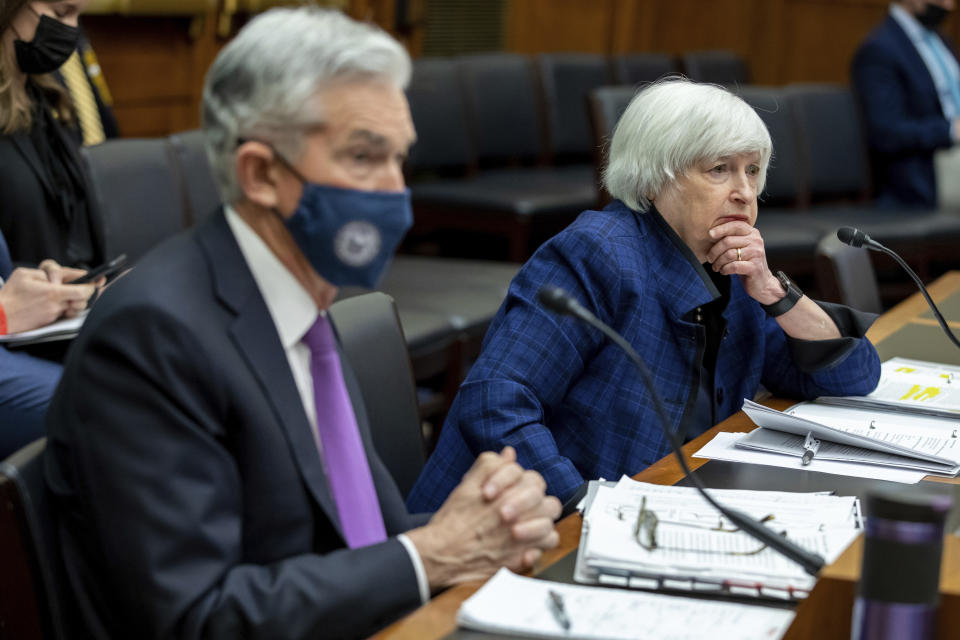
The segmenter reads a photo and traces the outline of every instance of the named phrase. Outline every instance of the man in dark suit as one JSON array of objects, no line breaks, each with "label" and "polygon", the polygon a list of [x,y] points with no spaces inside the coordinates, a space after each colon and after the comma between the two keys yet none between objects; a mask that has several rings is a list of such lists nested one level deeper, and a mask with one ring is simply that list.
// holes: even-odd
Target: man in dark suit
[{"label": "man in dark suit", "polygon": [[877,204],[888,207],[934,208],[937,203],[937,191],[933,157],[936,150],[950,148],[960,137],[960,69],[952,51],[935,30],[954,7],[954,0],[900,0],[891,4],[890,13],[883,23],[872,32],[855,54],[852,65],[852,81],[866,119]]},{"label": "man in dark suit", "polygon": [[350,369],[340,360],[335,332],[324,312],[342,285],[369,284],[379,276],[410,221],[409,194],[404,188],[401,166],[415,135],[403,91],[411,62],[399,44],[379,30],[326,10],[275,9],[252,20],[218,56],[208,75],[204,93],[204,127],[227,207],[194,229],[159,246],[103,295],[73,346],[50,411],[46,476],[58,511],[65,564],[89,634],[105,638],[297,638],[365,636],[425,601],[432,590],[491,575],[500,565],[523,570],[558,539],[552,523],[561,510],[538,474],[519,468],[513,450],[484,454],[433,517],[408,515],[398,490],[373,449],[363,402]]}]

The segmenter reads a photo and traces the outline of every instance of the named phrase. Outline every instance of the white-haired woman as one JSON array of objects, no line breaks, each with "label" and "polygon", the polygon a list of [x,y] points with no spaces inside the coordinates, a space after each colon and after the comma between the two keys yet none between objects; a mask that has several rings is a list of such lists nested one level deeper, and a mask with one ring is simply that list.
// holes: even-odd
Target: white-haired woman
[{"label": "white-haired woman", "polygon": [[879,359],[873,346],[863,336],[873,317],[806,298],[785,276],[770,271],[761,234],[755,227],[758,197],[772,152],[770,137],[758,115],[743,101],[722,88],[674,79],[650,85],[633,99],[614,132],[604,182],[614,201],[602,211],[589,211],[538,250],[516,277],[485,341],[483,352],[459,391],[433,455],[408,500],[410,508],[430,509],[440,502],[479,451],[512,444],[522,465],[539,471],[547,481],[549,493],[567,500],[585,480],[638,472],[669,452],[648,389],[628,359],[598,332],[574,320],[556,316],[537,303],[536,293],[545,284],[559,285],[626,338],[647,359],[671,421],[668,427],[687,440],[741,409],[743,398],[752,398],[762,384],[776,394],[808,399],[819,395],[859,395],[873,390],[879,378]]}]

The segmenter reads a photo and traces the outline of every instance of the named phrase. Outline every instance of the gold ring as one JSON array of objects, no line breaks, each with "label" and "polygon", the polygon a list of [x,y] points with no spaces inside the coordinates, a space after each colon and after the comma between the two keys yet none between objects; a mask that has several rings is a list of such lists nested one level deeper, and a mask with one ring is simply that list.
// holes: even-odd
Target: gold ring
[{"label": "gold ring", "polygon": [[737,248],[736,250],[737,254],[737,261],[741,261],[742,259],[742,253],[741,248]]}]

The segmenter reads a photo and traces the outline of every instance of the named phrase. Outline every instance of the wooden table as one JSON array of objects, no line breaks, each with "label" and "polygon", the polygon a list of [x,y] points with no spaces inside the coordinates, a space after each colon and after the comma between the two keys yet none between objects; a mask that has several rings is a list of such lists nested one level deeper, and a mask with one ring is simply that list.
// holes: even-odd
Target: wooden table
[{"label": "wooden table", "polygon": [[[862,552],[862,538],[856,541],[838,560],[824,569],[809,597],[798,606],[796,618],[785,636],[784,640],[845,640],[849,638],[851,612]],[[454,630],[456,613],[461,603],[483,585],[481,580],[454,587],[439,595],[430,602],[377,634],[374,638],[385,640],[442,638]],[[881,316],[866,335],[877,346],[883,360],[896,354],[910,357],[911,353],[884,353],[884,343],[896,340],[898,331],[937,328],[936,319],[924,317],[928,309],[921,295],[917,293]],[[941,579],[940,638],[956,637],[960,624],[960,537],[948,536],[945,542]],[[557,548],[544,554],[532,573],[536,575],[578,547],[582,518],[575,513],[556,524],[561,541]],[[755,427],[743,412],[739,412],[683,446],[684,455],[691,468],[696,469],[709,461],[691,457],[719,432],[744,432]],[[673,456],[667,456],[633,477],[640,481],[671,485],[682,479],[684,474]],[[945,301],[960,307],[960,276],[960,272],[949,272],[929,287],[931,297],[939,304]],[[764,403],[782,411],[794,401],[772,398]],[[941,336],[949,348],[944,354],[953,357],[956,348]],[[952,328],[960,331],[960,322],[949,322]],[[959,316],[942,309],[947,318]],[[946,633],[953,629],[952,637]],[[955,483],[958,479],[946,479]]]}]

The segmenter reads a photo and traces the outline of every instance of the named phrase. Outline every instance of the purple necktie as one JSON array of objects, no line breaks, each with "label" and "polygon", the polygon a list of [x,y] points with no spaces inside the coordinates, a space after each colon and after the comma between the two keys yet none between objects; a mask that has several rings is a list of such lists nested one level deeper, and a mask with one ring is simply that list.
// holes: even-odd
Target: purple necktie
[{"label": "purple necktie", "polygon": [[349,396],[345,384],[332,328],[326,316],[321,314],[302,340],[311,351],[311,370],[317,419],[317,428],[328,479],[337,508],[345,538],[350,548],[362,547],[386,540],[385,528],[372,477]]}]

